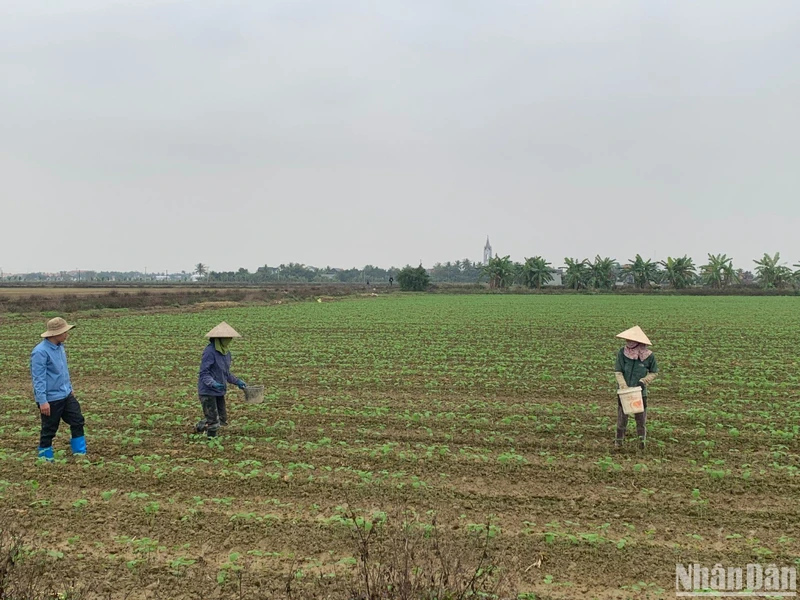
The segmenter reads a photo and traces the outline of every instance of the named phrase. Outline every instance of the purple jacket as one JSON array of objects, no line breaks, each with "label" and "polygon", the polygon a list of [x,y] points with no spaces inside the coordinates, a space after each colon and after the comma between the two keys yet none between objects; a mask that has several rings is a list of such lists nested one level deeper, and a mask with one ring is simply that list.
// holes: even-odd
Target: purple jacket
[{"label": "purple jacket", "polygon": [[217,390],[212,387],[213,382],[237,384],[238,378],[230,372],[231,358],[231,354],[222,355],[216,350],[213,341],[205,348],[202,356],[198,384],[198,393],[202,396],[225,396],[226,390]]}]

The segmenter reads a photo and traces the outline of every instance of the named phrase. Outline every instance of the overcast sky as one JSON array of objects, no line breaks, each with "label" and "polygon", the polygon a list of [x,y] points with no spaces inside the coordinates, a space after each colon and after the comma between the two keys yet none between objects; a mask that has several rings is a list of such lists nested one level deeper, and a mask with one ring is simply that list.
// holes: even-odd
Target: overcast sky
[{"label": "overcast sky", "polygon": [[708,252],[732,255],[736,266],[752,268],[752,258],[779,251],[790,264],[800,261],[800,1],[537,0],[219,0],[0,0],[0,175],[2,206],[0,265],[5,271],[110,270],[189,271],[200,261],[219,271],[295,262],[321,266],[402,265],[480,257],[488,234],[496,252],[519,261],[539,253],[559,267],[565,257],[610,256],[624,262],[638,253],[653,259],[689,254],[702,264]]}]

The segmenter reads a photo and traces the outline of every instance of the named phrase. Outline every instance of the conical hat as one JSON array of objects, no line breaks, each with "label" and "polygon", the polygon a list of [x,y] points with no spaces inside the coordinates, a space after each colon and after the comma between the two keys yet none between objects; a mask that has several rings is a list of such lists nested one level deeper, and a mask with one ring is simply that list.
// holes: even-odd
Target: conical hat
[{"label": "conical hat", "polygon": [[210,338],[239,338],[242,336],[237,332],[229,325],[223,321],[206,334],[205,337]]},{"label": "conical hat", "polygon": [[640,327],[637,325],[620,333],[616,337],[626,340],[633,341],[644,344],[648,345],[652,345],[652,343]]}]

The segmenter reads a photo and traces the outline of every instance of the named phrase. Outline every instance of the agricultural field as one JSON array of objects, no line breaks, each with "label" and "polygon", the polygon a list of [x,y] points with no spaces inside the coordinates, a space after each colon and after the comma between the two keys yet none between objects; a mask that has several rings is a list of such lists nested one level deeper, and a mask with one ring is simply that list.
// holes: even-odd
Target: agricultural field
[{"label": "agricultural field", "polygon": [[[442,295],[380,295],[355,299],[173,312],[96,311],[66,315],[78,324],[67,345],[73,383],[87,419],[88,460],[75,460],[68,452],[68,429],[64,424],[55,440],[56,464],[36,462],[39,423],[31,392],[27,358],[48,317],[11,315],[2,319],[0,412],[0,549],[23,543],[19,581],[73,598],[363,598],[393,576],[395,598],[404,575],[409,586],[448,579],[466,597],[541,599],[674,597],[675,563],[794,565],[800,550],[800,442],[799,300],[795,298]],[[239,390],[229,393],[230,425],[213,441],[191,432],[201,413],[195,386],[205,332],[224,319],[245,336],[233,342],[233,373],[267,389],[264,405],[246,405]],[[616,405],[612,367],[620,341],[613,336],[636,323],[652,338],[662,374],[650,391],[647,451],[637,450],[632,422],[624,451],[613,452]]]},{"label": "agricultural field", "polygon": [[204,287],[170,286],[126,286],[107,287],[93,286],[75,287],[13,286],[6,286],[0,287],[0,297],[43,296],[76,296],[95,295],[112,293],[121,294],[138,294],[144,291],[163,293],[185,293],[188,288],[194,291],[207,291],[211,288]]}]

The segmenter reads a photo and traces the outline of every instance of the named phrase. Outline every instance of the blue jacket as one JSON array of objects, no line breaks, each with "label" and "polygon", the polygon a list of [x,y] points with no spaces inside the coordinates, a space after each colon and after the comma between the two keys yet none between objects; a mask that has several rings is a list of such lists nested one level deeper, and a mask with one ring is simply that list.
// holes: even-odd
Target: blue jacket
[{"label": "blue jacket", "polygon": [[227,383],[236,384],[239,379],[230,372],[231,358],[231,352],[223,355],[216,350],[213,341],[205,348],[203,353],[199,372],[198,391],[199,395],[204,396],[224,396],[227,388],[223,390],[216,390],[211,386],[215,381],[224,385]]},{"label": "blue jacket", "polygon": [[68,397],[73,390],[67,365],[66,353],[63,344],[53,344],[49,339],[45,339],[36,345],[31,354],[30,364],[35,400],[39,405],[64,399]]}]

